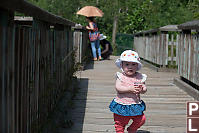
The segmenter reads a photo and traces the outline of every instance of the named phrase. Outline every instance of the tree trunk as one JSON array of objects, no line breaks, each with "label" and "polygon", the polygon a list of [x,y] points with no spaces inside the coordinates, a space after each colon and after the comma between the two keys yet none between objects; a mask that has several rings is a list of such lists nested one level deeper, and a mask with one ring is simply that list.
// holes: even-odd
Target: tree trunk
[{"label": "tree trunk", "polygon": [[115,44],[116,38],[117,28],[118,16],[116,14],[114,17],[113,27],[112,38],[112,44],[115,49],[116,46],[116,42]]}]

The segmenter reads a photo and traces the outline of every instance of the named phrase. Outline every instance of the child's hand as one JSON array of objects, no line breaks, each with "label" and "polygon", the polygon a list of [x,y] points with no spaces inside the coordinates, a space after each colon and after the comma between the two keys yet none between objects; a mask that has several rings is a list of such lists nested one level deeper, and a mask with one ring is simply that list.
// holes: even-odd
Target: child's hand
[{"label": "child's hand", "polygon": [[140,88],[136,88],[134,86],[130,92],[137,94],[140,93]]},{"label": "child's hand", "polygon": [[134,84],[133,88],[134,87],[135,88],[131,91],[134,93],[138,93],[142,92],[143,89],[142,84],[138,83],[140,84]]}]

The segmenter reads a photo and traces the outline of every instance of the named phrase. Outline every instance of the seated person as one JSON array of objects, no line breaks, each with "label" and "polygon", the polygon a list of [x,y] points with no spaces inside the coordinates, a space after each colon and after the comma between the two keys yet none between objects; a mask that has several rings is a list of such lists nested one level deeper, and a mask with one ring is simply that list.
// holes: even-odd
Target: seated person
[{"label": "seated person", "polygon": [[102,58],[105,59],[110,59],[110,55],[112,54],[113,50],[111,45],[109,41],[107,39],[106,41],[106,36],[105,36],[102,34],[100,34],[99,41],[100,39],[100,44],[102,48],[101,53]]}]

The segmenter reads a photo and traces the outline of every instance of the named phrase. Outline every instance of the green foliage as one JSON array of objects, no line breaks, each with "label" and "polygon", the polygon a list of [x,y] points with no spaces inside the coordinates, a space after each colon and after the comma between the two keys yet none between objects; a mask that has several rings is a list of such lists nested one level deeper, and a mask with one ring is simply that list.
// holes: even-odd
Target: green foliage
[{"label": "green foliage", "polygon": [[113,22],[114,16],[118,16],[118,20],[117,33],[123,33],[132,34],[144,30],[146,30],[172,24],[180,24],[195,19],[199,19],[199,0],[72,0],[74,1],[68,0],[27,0],[30,2],[52,13],[63,17],[74,22],[79,23],[86,27],[87,23],[84,16],[76,15],[76,12],[84,6],[89,5],[95,6],[99,8],[104,12],[104,16],[101,18],[96,18],[100,32],[107,35],[109,42],[112,36]]},{"label": "green foliage", "polygon": [[189,8],[189,11],[190,9],[193,14],[194,19],[199,19],[199,0],[189,0],[187,7]]},{"label": "green foliage", "polygon": [[128,49],[132,49],[133,45],[133,36],[130,34],[117,34],[116,39],[116,45],[117,43],[116,48],[116,52],[115,50],[114,55],[120,55],[123,51]]}]

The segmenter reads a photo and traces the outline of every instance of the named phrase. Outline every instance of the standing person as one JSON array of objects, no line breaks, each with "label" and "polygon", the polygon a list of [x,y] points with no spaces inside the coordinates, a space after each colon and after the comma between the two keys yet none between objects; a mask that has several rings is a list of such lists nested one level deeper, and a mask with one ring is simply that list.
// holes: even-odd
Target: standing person
[{"label": "standing person", "polygon": [[95,61],[97,60],[97,56],[96,51],[98,54],[98,60],[101,60],[101,52],[99,38],[99,34],[97,25],[94,19],[94,17],[86,17],[86,18],[88,22],[88,26],[86,26],[86,29],[90,30],[89,31],[89,37],[91,45],[92,52],[93,56],[93,60]]},{"label": "standing person", "polygon": [[139,55],[134,51],[130,50],[126,50],[121,54],[120,58],[116,60],[116,66],[120,68],[122,71],[122,73],[118,72],[116,74],[116,82],[115,86],[117,93],[117,95],[113,100],[109,106],[110,109],[113,113],[115,123],[115,127],[116,133],[124,133],[125,126],[127,125],[130,119],[132,118],[133,122],[127,129],[128,133],[136,133],[137,129],[141,127],[145,122],[146,119],[143,110],[144,112],[146,107],[144,101],[143,102],[140,98],[140,94],[144,94],[147,90],[145,85],[145,81],[147,76],[138,72],[137,71],[141,69],[142,64],[141,66]]},{"label": "standing person", "polygon": [[101,55],[103,59],[110,59],[110,55],[112,54],[113,50],[111,45],[109,41],[107,39],[106,41],[106,36],[105,36],[102,34],[100,34],[100,39],[99,37],[100,41],[100,44],[102,47]]}]

